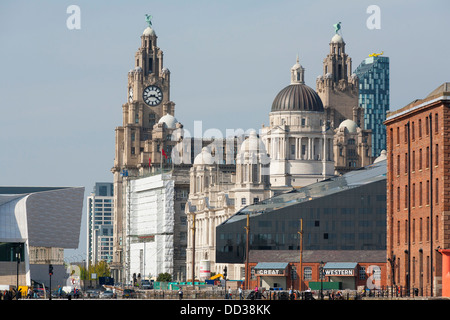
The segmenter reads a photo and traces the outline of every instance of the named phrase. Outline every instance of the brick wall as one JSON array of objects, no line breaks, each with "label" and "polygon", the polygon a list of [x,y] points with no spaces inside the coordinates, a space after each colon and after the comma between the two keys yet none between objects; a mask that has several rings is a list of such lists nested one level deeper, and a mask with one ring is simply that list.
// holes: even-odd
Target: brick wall
[{"label": "brick wall", "polygon": [[449,184],[448,175],[450,151],[449,136],[450,124],[448,106],[439,101],[417,107],[420,102],[394,117],[386,121],[387,131],[387,150],[388,166],[387,189],[387,256],[392,259],[395,254],[395,280],[390,273],[388,281],[389,285],[394,279],[396,284],[406,287],[424,289],[431,294],[430,290],[437,291],[441,275],[441,258],[439,253],[434,250],[438,247],[448,248],[450,234],[449,229]]}]

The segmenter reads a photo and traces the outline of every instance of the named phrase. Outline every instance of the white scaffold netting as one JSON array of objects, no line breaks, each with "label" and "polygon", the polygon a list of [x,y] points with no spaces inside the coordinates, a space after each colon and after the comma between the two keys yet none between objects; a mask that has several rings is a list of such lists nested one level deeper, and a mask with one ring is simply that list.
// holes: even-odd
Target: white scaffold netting
[{"label": "white scaffold netting", "polygon": [[129,255],[130,277],[135,273],[145,277],[152,277],[165,272],[173,275],[173,247],[174,217],[175,213],[174,204],[174,181],[171,174],[164,174],[130,181],[130,187],[128,197],[130,204],[128,209],[130,221],[129,226]]}]

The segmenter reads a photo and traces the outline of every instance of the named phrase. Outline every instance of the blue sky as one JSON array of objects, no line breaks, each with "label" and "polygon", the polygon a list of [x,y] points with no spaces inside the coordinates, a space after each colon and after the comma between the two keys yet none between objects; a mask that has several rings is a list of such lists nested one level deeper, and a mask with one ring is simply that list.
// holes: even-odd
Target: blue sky
[{"label": "blue sky", "polygon": [[[448,17],[450,1],[366,1],[362,0],[320,1],[283,0],[279,1],[245,0],[137,1],[15,1],[1,0],[0,8],[0,165],[3,169],[0,185],[57,186],[84,186],[88,195],[96,182],[112,181],[111,169],[114,156],[114,128],[122,124],[122,104],[126,102],[127,71],[133,68],[134,55],[140,44],[140,36],[146,27],[145,14],[153,15],[153,27],[158,37],[158,46],[164,51],[164,64],[171,72],[171,100],[175,102],[175,116],[192,134],[194,121],[202,121],[202,129],[217,128],[225,134],[226,129],[258,129],[268,122],[268,115],[274,96],[290,82],[290,68],[299,54],[301,65],[306,69],[305,83],[315,89],[315,79],[322,71],[322,62],[329,50],[329,42],[334,33],[333,23],[342,22],[342,35],[346,43],[346,53],[352,58],[353,70],[371,53],[383,51],[390,59],[390,74],[391,110],[397,110],[417,98],[423,98],[442,83],[450,80],[450,66],[448,59],[450,44],[445,37],[450,25]],[[67,6],[77,4],[81,11],[81,30],[69,30],[66,26]],[[366,22],[370,15],[365,11],[370,4],[380,7],[381,29],[367,29]],[[80,241],[80,251],[85,252],[85,230]]]}]

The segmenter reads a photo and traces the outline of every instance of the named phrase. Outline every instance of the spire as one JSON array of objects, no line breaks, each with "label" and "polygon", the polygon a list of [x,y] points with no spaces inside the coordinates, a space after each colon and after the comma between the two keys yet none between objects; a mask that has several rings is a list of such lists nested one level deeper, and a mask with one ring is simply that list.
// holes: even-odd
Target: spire
[{"label": "spire", "polygon": [[299,64],[299,56],[297,53],[296,63],[291,69],[291,84],[304,84],[304,73],[305,69]]}]

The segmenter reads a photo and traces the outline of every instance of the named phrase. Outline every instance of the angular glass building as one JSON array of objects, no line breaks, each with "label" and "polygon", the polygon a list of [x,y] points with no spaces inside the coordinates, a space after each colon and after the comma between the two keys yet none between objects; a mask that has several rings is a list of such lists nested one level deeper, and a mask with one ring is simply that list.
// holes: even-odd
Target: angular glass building
[{"label": "angular glass building", "polygon": [[64,261],[64,249],[74,249],[78,248],[83,205],[84,187],[29,187],[1,186],[0,191],[0,284],[9,285],[30,286],[36,284],[49,286],[49,264],[53,265],[52,285],[65,285],[68,275]]},{"label": "angular glass building", "polygon": [[390,102],[389,87],[389,58],[382,56],[373,56],[367,58],[358,66],[354,72],[359,78],[359,106],[364,109],[364,128],[372,130],[372,156],[376,157],[380,155],[381,151],[386,149],[386,129],[383,123],[386,118],[386,114],[389,109]]},{"label": "angular glass building", "polygon": [[311,185],[282,194],[243,208],[216,228],[216,263],[245,263],[246,237],[247,216],[249,216],[249,250],[300,250],[300,220],[302,221],[303,241],[303,250],[386,250],[386,160],[377,160],[374,164],[342,175],[315,183]]}]

